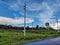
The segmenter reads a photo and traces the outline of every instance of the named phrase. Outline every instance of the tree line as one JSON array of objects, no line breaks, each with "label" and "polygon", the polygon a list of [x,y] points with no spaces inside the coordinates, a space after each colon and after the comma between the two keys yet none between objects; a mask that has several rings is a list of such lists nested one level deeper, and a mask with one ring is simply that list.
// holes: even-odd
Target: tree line
[{"label": "tree line", "polygon": [[[24,30],[24,27],[18,27],[14,26],[16,27],[9,25],[0,25],[0,29],[11,29],[20,30]],[[35,30],[39,30],[46,29],[46,27],[39,27],[39,25],[36,25],[36,27],[31,27],[27,26],[26,29],[27,30],[33,30],[31,29]],[[52,29],[51,27],[50,29]]]}]

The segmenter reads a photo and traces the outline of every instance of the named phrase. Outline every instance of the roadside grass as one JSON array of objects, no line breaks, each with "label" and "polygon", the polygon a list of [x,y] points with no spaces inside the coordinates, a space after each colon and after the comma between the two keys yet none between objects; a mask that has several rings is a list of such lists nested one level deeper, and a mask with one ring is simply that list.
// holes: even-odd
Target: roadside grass
[{"label": "roadside grass", "polygon": [[25,31],[27,32],[25,37],[23,36],[23,32],[18,30],[10,30],[0,29],[0,45],[15,45],[24,43],[28,42],[32,42],[33,41],[46,39],[55,37],[59,37],[60,35],[60,33],[56,32],[58,31],[48,30],[36,30],[30,31],[32,30]]}]

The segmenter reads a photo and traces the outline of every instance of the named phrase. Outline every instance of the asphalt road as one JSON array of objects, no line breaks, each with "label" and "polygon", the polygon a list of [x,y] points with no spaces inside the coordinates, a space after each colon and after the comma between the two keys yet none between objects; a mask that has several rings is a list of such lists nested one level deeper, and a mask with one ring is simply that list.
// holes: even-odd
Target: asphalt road
[{"label": "asphalt road", "polygon": [[24,45],[60,45],[60,37],[56,38],[54,38],[41,41],[31,42],[32,43],[21,44]]}]

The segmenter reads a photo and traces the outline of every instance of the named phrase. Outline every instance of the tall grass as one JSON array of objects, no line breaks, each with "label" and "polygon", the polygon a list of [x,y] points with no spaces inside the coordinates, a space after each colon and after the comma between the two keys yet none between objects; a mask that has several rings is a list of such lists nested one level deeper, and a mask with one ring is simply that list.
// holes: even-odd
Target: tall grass
[{"label": "tall grass", "polygon": [[37,40],[45,39],[53,37],[57,37],[60,36],[60,33],[56,32],[57,31],[47,30],[42,30],[38,31],[40,30],[28,31],[30,30],[26,31],[27,33],[25,34],[27,34],[24,38],[23,34],[24,33],[18,30],[8,30],[0,29],[0,45],[14,45],[23,43],[28,42],[34,41]]}]

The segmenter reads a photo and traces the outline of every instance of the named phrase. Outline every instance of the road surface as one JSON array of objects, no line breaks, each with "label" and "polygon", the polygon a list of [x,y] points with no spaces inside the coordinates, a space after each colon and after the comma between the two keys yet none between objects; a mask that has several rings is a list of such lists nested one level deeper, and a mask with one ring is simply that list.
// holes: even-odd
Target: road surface
[{"label": "road surface", "polygon": [[21,44],[24,45],[60,45],[60,37],[56,38],[54,38],[41,41],[31,42],[32,43]]}]

